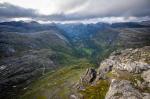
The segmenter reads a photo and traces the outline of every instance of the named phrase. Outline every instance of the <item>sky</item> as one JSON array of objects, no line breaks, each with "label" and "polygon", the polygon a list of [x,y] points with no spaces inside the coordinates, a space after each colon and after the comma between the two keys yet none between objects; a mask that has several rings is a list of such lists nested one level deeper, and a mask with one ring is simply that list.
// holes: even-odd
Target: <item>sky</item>
[{"label": "sky", "polygon": [[45,23],[54,22],[65,22],[63,23],[72,22],[95,23],[100,21],[103,22],[111,22],[109,23],[116,22],[136,21],[150,20],[150,0],[0,0],[0,21],[1,21],[21,20],[28,21],[32,20]]}]

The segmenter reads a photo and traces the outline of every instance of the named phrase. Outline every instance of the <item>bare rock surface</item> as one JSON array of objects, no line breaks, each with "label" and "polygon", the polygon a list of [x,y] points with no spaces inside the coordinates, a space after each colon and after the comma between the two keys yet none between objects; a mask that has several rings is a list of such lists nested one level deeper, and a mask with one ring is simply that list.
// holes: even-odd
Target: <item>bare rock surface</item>
[{"label": "bare rock surface", "polygon": [[92,84],[92,83],[96,78],[96,70],[92,68],[88,68],[85,73],[80,79],[80,82],[76,84],[76,86],[74,87],[76,87],[80,90],[85,90],[85,87],[82,85],[87,85]]},{"label": "bare rock surface", "polygon": [[150,68],[148,71],[144,71],[142,74],[143,79],[148,82],[150,83]]},{"label": "bare rock surface", "polygon": [[[97,99],[141,99],[150,99],[150,46],[145,46],[147,47],[132,49],[132,48],[124,50],[116,51],[111,54],[108,58],[101,62],[100,66],[97,71],[97,73],[95,76],[96,71],[92,69],[88,69],[86,73],[80,81],[83,82],[88,82],[90,85],[88,87],[83,85],[82,86],[85,91],[83,92],[87,92],[86,89],[87,88],[93,86],[94,86],[95,90],[99,90],[102,88],[103,88],[107,89],[107,86],[104,87],[105,84],[103,82],[103,86],[97,88],[97,82],[105,80],[105,81],[109,82],[109,86],[107,92],[106,89],[105,97],[101,98],[100,98],[103,91],[100,93],[95,93],[95,96],[93,95],[92,97],[97,97],[93,99]],[[94,80],[93,78],[94,76]]]},{"label": "bare rock surface", "polygon": [[100,66],[99,70],[103,70],[102,69],[107,67],[108,66],[113,66],[114,70],[115,69],[126,71],[133,73],[141,73],[142,71],[150,69],[149,59],[150,57],[150,47],[147,46],[147,47],[136,49],[128,49],[120,51],[114,52],[113,52],[110,57],[102,62]]},{"label": "bare rock surface", "polygon": [[94,81],[96,77],[96,73],[95,69],[91,68],[88,68],[85,74],[81,79],[81,81],[86,83],[90,83]]},{"label": "bare rock surface", "polygon": [[142,95],[139,91],[134,88],[133,87],[130,81],[122,80],[120,80],[112,79],[111,86],[110,84],[109,90],[106,95],[105,99],[142,99],[143,96]]},{"label": "bare rock surface", "polygon": [[[105,68],[111,65],[114,67],[112,67],[113,69],[111,70],[118,70],[123,72],[126,71],[123,76],[119,74],[117,75],[119,76],[114,79],[112,79],[109,89],[109,90],[106,95],[105,99],[150,99],[150,78],[150,47],[146,47],[134,49],[128,49],[112,53],[110,57],[102,62],[100,67],[98,71],[103,70],[104,66]],[[129,73],[133,76],[131,78],[127,73]],[[139,75],[135,77],[133,75]],[[119,77],[121,78],[118,78]],[[145,92],[147,93],[144,93]]]}]

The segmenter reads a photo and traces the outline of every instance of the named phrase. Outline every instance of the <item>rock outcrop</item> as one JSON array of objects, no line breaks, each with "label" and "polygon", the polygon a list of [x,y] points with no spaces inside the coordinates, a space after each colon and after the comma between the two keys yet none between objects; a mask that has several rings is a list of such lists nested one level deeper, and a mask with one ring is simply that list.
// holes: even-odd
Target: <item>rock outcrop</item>
[{"label": "rock outcrop", "polygon": [[105,99],[142,99],[142,94],[132,86],[131,82],[126,80],[120,80],[112,79],[109,90],[106,95]]},{"label": "rock outcrop", "polygon": [[[94,92],[98,92],[88,97],[95,97],[93,98],[88,98],[91,99],[137,99],[150,99],[150,46],[145,46],[147,47],[133,49],[129,49],[117,51],[113,52],[110,56],[110,57],[101,62],[101,64],[97,71],[97,74],[93,76],[93,73],[94,75],[96,71],[92,69],[88,69],[85,75],[80,81],[78,85],[78,86],[82,86],[82,90],[84,87],[84,91],[79,89],[79,93],[83,95],[81,98],[87,97],[88,93],[91,93],[90,90],[93,91],[94,90],[99,90]],[[90,83],[90,85],[86,86],[82,84],[83,81],[89,83]],[[101,82],[107,81],[104,83],[109,83],[109,87],[104,85],[107,85]],[[105,96],[102,97],[103,93],[102,92],[105,92]],[[101,89],[102,87],[103,91],[101,92],[100,93]],[[92,80],[93,77],[97,77],[93,79]],[[90,88],[92,89],[89,90],[89,87]],[[101,87],[96,87],[99,86]]]},{"label": "rock outcrop", "polygon": [[81,78],[81,82],[84,83],[90,84],[91,83],[95,80],[96,76],[96,72],[95,69],[90,68],[88,69],[87,70],[84,76],[82,77]]}]

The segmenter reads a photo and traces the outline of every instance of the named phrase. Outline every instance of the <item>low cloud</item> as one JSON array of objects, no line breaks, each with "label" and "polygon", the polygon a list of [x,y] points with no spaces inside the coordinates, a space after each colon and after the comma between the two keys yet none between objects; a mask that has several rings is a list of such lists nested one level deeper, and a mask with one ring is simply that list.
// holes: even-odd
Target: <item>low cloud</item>
[{"label": "low cloud", "polygon": [[117,17],[119,17],[115,19],[119,19],[120,17],[124,19],[128,19],[132,17],[139,19],[147,17],[150,17],[150,1],[148,0],[105,0],[68,0],[64,1],[60,0],[55,0],[57,1],[51,1],[49,10],[50,9],[53,9],[53,13],[49,14],[43,14],[37,9],[33,9],[19,6],[8,3],[10,2],[4,3],[0,3],[0,20],[7,20],[17,18],[27,18],[40,21],[72,21],[93,20],[104,18],[105,19]]},{"label": "low cloud", "polygon": [[17,6],[7,3],[0,3],[0,17],[3,18],[1,17],[6,18],[13,18],[28,17],[36,17],[38,15],[37,11],[32,9],[28,9]]},{"label": "low cloud", "polygon": [[69,15],[73,17],[74,18],[80,19],[101,17],[131,17],[129,16],[139,17],[150,16],[150,1],[148,0],[108,0],[110,1],[106,0],[87,0],[87,2],[82,5],[83,6],[79,9],[72,11],[73,12],[67,15]]}]

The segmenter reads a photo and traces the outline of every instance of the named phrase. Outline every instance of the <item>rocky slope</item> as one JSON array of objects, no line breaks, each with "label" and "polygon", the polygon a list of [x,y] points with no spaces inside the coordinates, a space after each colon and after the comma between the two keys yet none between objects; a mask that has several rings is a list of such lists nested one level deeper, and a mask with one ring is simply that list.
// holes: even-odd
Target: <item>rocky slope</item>
[{"label": "rocky slope", "polygon": [[[73,84],[79,75],[88,67],[92,67],[99,63],[104,59],[113,51],[119,48],[137,47],[141,47],[146,45],[150,45],[150,33],[149,24],[144,22],[140,23],[120,23],[108,24],[104,23],[90,24],[47,24],[45,25],[34,22],[26,23],[21,21],[19,22],[8,22],[0,23],[0,85],[0,98],[6,99],[10,99],[10,97],[16,98],[16,96],[20,95],[20,90],[23,90],[25,99],[32,99],[36,97],[39,93],[43,95],[46,93],[46,97],[50,97],[53,98],[54,96],[67,98],[70,93],[69,87]],[[96,78],[96,71],[93,75],[95,78],[91,78],[87,81],[93,82]],[[104,82],[104,85],[108,86],[108,84]],[[60,81],[60,74],[64,74],[61,77]],[[53,91],[53,94],[49,93]],[[108,81],[101,81],[106,82]]]},{"label": "rocky slope", "polygon": [[108,58],[101,62],[99,69],[97,71],[91,68],[90,68],[86,71],[85,75],[82,76],[79,82],[75,87],[77,87],[78,94],[74,95],[71,95],[71,98],[76,99],[76,98],[87,99],[135,99],[149,99],[150,97],[150,46],[145,46],[147,47],[132,49],[133,48],[113,52]]},{"label": "rocky slope", "polygon": [[[1,46],[0,53],[0,57],[9,57],[20,53],[24,51],[32,50],[45,49],[43,48],[48,49],[53,49],[61,51],[64,49],[65,50],[69,50],[71,49],[69,45],[69,43],[66,38],[57,31],[52,29],[48,31],[44,31],[29,33],[12,32],[0,32],[0,48]],[[62,50],[60,49],[61,47],[62,49]]]},{"label": "rocky slope", "polygon": [[[35,30],[40,28],[31,28],[32,30],[28,29],[24,34],[24,30],[16,31],[15,29],[9,30],[8,29],[0,31],[0,82],[0,98],[9,99],[13,96],[16,97],[20,89],[26,88],[26,87],[38,78],[42,76],[48,72],[55,70],[63,66],[66,62],[67,61],[68,63],[72,61],[71,59],[74,58],[71,54],[72,53],[72,49],[70,46],[69,41],[58,31],[60,30],[55,30],[55,28],[50,27],[50,29],[42,31],[40,31]],[[25,28],[20,24],[18,22],[19,26],[17,27],[20,27]],[[13,28],[16,28],[14,24],[13,23]],[[27,27],[29,25],[23,25]],[[7,26],[5,25],[5,27],[9,27]],[[10,22],[9,25],[11,25]],[[70,59],[69,61],[67,60]]]}]

